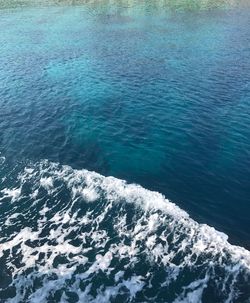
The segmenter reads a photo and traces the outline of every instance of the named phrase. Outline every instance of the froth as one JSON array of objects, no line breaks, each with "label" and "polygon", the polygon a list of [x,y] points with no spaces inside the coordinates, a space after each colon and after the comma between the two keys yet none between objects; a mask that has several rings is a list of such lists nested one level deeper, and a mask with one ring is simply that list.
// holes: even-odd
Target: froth
[{"label": "froth", "polygon": [[[208,295],[215,301],[224,302],[233,302],[250,296],[250,253],[243,248],[230,245],[226,235],[205,224],[201,225],[191,219],[187,213],[158,193],[147,190],[136,184],[129,184],[113,177],[107,177],[85,170],[75,170],[69,167],[45,161],[24,169],[18,176],[18,187],[6,188],[1,191],[3,198],[13,203],[4,216],[3,235],[0,240],[1,245],[0,258],[4,265],[4,271],[9,280],[7,285],[0,284],[0,299],[3,295],[7,302],[70,302],[76,300],[80,302],[109,302],[114,299],[120,302],[136,301],[157,302],[205,302]],[[15,222],[15,232],[11,227]]]}]

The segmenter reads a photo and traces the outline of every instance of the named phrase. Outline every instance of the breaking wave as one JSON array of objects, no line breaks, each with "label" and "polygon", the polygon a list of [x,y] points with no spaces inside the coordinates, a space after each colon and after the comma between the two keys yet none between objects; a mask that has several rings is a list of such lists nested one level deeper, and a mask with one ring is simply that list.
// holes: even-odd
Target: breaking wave
[{"label": "breaking wave", "polygon": [[27,165],[21,169],[16,167],[10,173],[3,169],[4,158],[1,158],[2,172],[0,199],[0,222],[1,226],[0,249],[0,300],[7,302],[159,302],[249,302],[250,294],[250,252],[241,247],[229,244],[227,236],[207,225],[198,223],[191,219],[187,213],[158,193],[147,190],[136,184],[130,184],[113,177],[105,177],[97,173],[84,170],[78,170],[47,161]]}]

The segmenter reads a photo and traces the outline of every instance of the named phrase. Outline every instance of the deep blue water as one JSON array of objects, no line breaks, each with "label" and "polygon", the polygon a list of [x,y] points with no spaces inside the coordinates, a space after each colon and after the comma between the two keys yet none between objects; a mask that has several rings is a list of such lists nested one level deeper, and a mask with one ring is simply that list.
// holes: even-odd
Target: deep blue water
[{"label": "deep blue water", "polygon": [[[130,302],[250,302],[250,224],[250,8],[243,8],[177,11],[142,3],[128,6],[120,5],[87,4],[75,6],[21,7],[0,10],[0,178],[0,246],[0,302]],[[125,184],[119,178],[144,187]],[[161,194],[176,204],[171,204]],[[223,233],[218,233],[206,224]]]}]

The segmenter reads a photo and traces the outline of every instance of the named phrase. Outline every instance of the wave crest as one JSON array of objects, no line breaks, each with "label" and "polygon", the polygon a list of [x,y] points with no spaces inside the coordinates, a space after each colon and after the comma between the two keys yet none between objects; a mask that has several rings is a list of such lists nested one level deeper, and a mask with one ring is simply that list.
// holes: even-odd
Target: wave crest
[{"label": "wave crest", "polygon": [[190,218],[188,214],[159,193],[150,191],[135,184],[128,184],[124,181],[85,170],[75,170],[70,167],[44,161],[27,167],[16,173],[16,179],[6,177],[2,179],[0,205],[1,211],[0,220],[2,227],[0,258],[3,269],[3,279],[0,283],[0,297],[9,302],[102,302],[118,301],[125,302],[246,302],[250,296],[250,252],[241,247],[229,244],[226,235],[205,224],[199,224]]}]

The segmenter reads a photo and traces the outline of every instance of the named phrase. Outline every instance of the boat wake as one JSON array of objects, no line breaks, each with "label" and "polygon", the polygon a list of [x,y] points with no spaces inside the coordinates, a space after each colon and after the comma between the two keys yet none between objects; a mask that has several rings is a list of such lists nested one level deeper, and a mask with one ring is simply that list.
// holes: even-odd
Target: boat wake
[{"label": "boat wake", "polygon": [[136,184],[128,184],[124,181],[85,170],[78,170],[47,161],[27,165],[21,169],[16,167],[10,171],[5,167],[3,156],[1,160],[0,222],[1,226],[0,249],[1,278],[0,283],[0,302],[153,302],[249,302],[250,294],[250,252],[241,247],[229,244],[226,235],[205,224],[200,224],[191,219],[187,213],[158,193],[147,190]]}]

